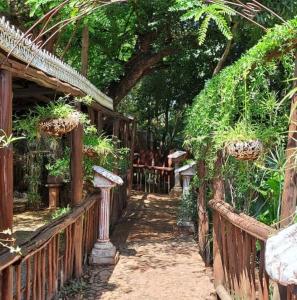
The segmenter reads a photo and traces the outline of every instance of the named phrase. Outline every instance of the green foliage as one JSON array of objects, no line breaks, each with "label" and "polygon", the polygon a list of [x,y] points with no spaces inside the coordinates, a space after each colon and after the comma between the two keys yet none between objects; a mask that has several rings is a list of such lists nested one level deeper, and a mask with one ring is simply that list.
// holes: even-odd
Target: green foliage
[{"label": "green foliage", "polygon": [[71,207],[68,205],[65,207],[57,208],[51,215],[51,219],[54,220],[55,220],[67,214],[71,211]]},{"label": "green foliage", "polygon": [[46,169],[47,169],[50,176],[58,177],[62,179],[64,183],[65,182],[69,182],[70,180],[70,153],[69,149],[66,148],[65,153],[67,153],[67,154],[60,158],[54,159],[49,163],[46,165]]},{"label": "green foliage", "polygon": [[265,153],[256,163],[240,162],[229,156],[223,167],[223,174],[226,187],[226,197],[234,206],[268,224],[275,222],[279,217],[279,206],[282,189],[284,168],[285,162],[283,161],[286,135],[289,117],[290,103],[289,98],[283,99],[291,87],[291,83],[286,80],[292,77],[294,69],[294,57],[293,53],[277,55],[271,60],[266,57],[271,53],[281,53],[285,49],[290,46],[297,33],[297,19],[293,19],[286,25],[279,25],[268,31],[266,36],[235,63],[222,71],[205,84],[205,87],[196,98],[193,106],[188,112],[188,118],[185,133],[185,144],[192,152],[197,160],[202,159],[206,161],[208,169],[208,176],[211,181],[214,175],[214,167],[217,151],[223,148],[228,141],[237,140],[259,139],[264,143]]},{"label": "green foliage", "polygon": [[172,10],[186,11],[181,18],[182,21],[190,20],[192,19],[196,22],[201,21],[198,31],[198,39],[200,46],[205,42],[208,29],[212,20],[215,23],[221,33],[228,39],[232,39],[232,34],[228,24],[230,21],[230,17],[236,15],[233,9],[222,3],[215,3],[217,4],[207,3],[207,5],[204,1],[190,0],[176,0],[176,4],[172,8]]},{"label": "green foliage", "polygon": [[[86,115],[76,110],[74,106],[67,102],[68,96],[59,98],[57,101],[50,101],[46,106],[37,105],[34,109],[29,111],[24,117],[20,117],[16,118],[15,125],[16,130],[19,134],[23,134],[29,141],[33,141],[41,136],[38,130],[38,126],[41,121],[48,119],[52,119],[73,117],[74,119],[78,119],[81,124],[85,125],[89,125],[90,122],[86,116]],[[89,102],[89,96],[84,98],[76,98],[76,101],[85,102]]]},{"label": "green foliage", "polygon": [[[277,26],[266,35],[257,45],[247,52],[243,57],[230,67],[225,68],[222,72],[206,83],[205,87],[200,94],[196,97],[194,105],[188,114],[188,118],[185,143],[195,154],[196,158],[205,155],[205,150],[211,142],[212,146],[208,158],[213,162],[216,151],[222,147],[222,141],[227,134],[222,134],[232,128],[229,135],[233,135],[237,133],[242,125],[236,125],[243,118],[246,111],[246,98],[249,98],[249,114],[250,125],[249,134],[256,135],[254,131],[261,133],[265,131],[265,138],[268,144],[273,144],[277,142],[286,129],[287,116],[283,113],[286,111],[287,105],[282,106],[280,109],[277,104],[281,101],[276,99],[276,96],[280,97],[279,90],[285,91],[290,86],[285,84],[280,85],[279,76],[285,76],[287,72],[292,72],[293,62],[289,55],[279,63],[275,61],[269,62],[265,62],[265,56],[269,53],[275,50],[280,50],[288,44],[296,36],[297,20],[292,20],[289,25]],[[284,66],[288,66],[288,71],[280,71]],[[286,63],[289,59],[290,64]]]},{"label": "green foliage", "polygon": [[7,135],[4,130],[0,129],[0,150],[1,148],[5,148],[7,147],[12,143],[17,141],[18,140],[23,139],[20,137],[13,137],[12,135],[8,136]]}]

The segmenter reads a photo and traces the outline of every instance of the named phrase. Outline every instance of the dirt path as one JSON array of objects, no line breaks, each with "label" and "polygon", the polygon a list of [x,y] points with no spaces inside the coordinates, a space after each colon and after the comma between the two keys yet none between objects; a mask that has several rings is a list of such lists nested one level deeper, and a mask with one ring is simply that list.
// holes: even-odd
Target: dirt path
[{"label": "dirt path", "polygon": [[205,269],[204,265],[198,253],[197,245],[191,236],[179,232],[176,226],[176,211],[177,201],[164,196],[136,194],[131,199],[128,210],[125,216],[115,229],[112,238],[113,243],[117,246],[120,252],[120,259],[115,268],[89,267],[83,277],[81,299],[126,300],[147,300],[162,299],[171,300],[198,299],[214,299],[213,286],[210,277],[210,271]]}]

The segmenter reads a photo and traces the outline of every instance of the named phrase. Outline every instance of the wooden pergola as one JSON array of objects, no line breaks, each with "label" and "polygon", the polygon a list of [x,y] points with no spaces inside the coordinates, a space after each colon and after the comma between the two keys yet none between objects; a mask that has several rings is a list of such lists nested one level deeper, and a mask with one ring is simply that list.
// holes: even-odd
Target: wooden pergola
[{"label": "wooden pergola", "polygon": [[[102,93],[90,82],[76,71],[53,55],[40,48],[2,18],[0,24],[0,127],[9,137],[12,133],[13,113],[17,113],[25,107],[29,107],[36,103],[47,103],[61,95],[68,94],[74,97],[89,95],[94,100],[91,106],[78,108],[87,111],[92,123],[96,126],[99,132],[106,129],[121,140],[123,146],[131,148],[131,162],[133,157],[135,122],[133,118],[127,117],[113,111],[113,100]],[[70,133],[71,137],[71,205],[78,208],[74,213],[80,222],[75,224],[80,228],[75,229],[75,233],[90,244],[96,238],[96,231],[93,227],[92,234],[82,233],[82,228],[88,225],[82,223],[82,215],[88,212],[95,205],[94,198],[84,203],[83,194],[83,129],[80,125]],[[1,169],[0,176],[0,231],[13,228],[13,148],[11,144],[8,148],[0,149],[0,165]],[[0,293],[2,299],[13,299],[13,268],[11,264],[19,258],[5,253],[1,260]],[[80,275],[82,268],[81,258],[75,262],[76,268],[75,274]],[[127,174],[128,181],[127,186],[131,190],[132,167]],[[99,222],[98,217],[94,216],[92,222],[94,227]],[[45,231],[54,234],[58,233],[50,228]],[[69,221],[58,228],[65,228],[66,224],[73,224]],[[53,293],[57,287],[49,286]],[[48,254],[54,255],[53,248]],[[21,292],[16,292],[18,300]],[[76,258],[82,255],[76,253]],[[32,286],[30,281],[28,289]],[[73,216],[68,220],[74,220]],[[90,245],[85,250],[89,250]],[[17,272],[17,277],[21,275]],[[78,253],[82,251],[77,249]]]}]

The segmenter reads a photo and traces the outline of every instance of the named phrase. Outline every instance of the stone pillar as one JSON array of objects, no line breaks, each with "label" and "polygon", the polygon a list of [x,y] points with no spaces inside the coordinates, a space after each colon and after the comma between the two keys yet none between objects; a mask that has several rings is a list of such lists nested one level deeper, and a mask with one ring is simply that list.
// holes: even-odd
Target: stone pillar
[{"label": "stone pillar", "polygon": [[109,187],[107,188],[101,188],[101,201],[100,206],[99,229],[99,236],[97,241],[95,244],[90,257],[90,264],[97,265],[113,265],[117,263],[118,259],[118,254],[114,245],[110,241],[109,235],[110,217],[110,194],[111,188]]},{"label": "stone pillar", "polygon": [[191,177],[193,176],[188,175],[184,175],[183,177],[182,175],[183,185],[183,194],[185,197],[188,193],[189,194],[190,189],[190,185]]},{"label": "stone pillar", "polygon": [[99,265],[113,265],[117,263],[118,259],[118,254],[114,245],[110,241],[109,235],[110,219],[111,188],[115,187],[117,185],[122,185],[123,183],[122,179],[114,174],[100,167],[94,166],[95,175],[93,183],[94,183],[94,186],[101,189],[101,201],[100,205],[99,228],[99,236],[97,241],[94,246],[89,260],[90,264]]},{"label": "stone pillar", "polygon": [[102,243],[104,242],[108,242],[109,240],[109,236],[110,216],[110,194],[111,188],[103,188],[102,187],[101,192],[102,197],[100,205],[100,216],[99,221],[100,219],[99,230],[99,237],[98,241]]},{"label": "stone pillar", "polygon": [[186,152],[182,151],[177,151],[173,153],[168,155],[168,157],[169,161],[174,163],[175,175],[175,179],[174,186],[170,192],[169,195],[172,197],[180,197],[182,193],[182,188],[180,182],[180,172],[177,170],[181,169],[179,167],[180,163],[186,156]]},{"label": "stone pillar", "polygon": [[179,162],[175,163],[175,183],[174,187],[175,189],[179,189],[181,188],[180,179],[180,174],[177,170],[179,169],[179,163],[177,163]]}]

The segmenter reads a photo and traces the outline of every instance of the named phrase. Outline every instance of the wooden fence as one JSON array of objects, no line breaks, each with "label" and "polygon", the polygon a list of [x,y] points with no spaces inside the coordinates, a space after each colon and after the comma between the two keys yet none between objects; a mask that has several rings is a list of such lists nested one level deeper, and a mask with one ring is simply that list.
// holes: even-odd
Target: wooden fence
[{"label": "wooden fence", "polygon": [[[272,299],[273,289],[272,283],[265,271],[265,243],[269,236],[275,232],[274,229],[242,213],[239,213],[224,201],[218,201],[212,200],[209,204],[213,211],[213,236],[214,280],[216,291],[220,299],[261,299],[265,300]],[[279,299],[296,300],[297,296],[293,294],[293,287],[288,288],[280,287],[279,292],[281,295]]]},{"label": "wooden fence", "polygon": [[150,193],[169,193],[174,184],[174,168],[170,167],[154,166],[141,165],[135,164],[133,166],[133,185],[134,189]]},{"label": "wooden fence", "polygon": [[21,245],[21,255],[14,255],[7,252],[0,256],[0,287],[1,295],[0,299],[5,300],[13,300],[29,299],[36,300],[51,299],[56,295],[58,291],[68,280],[79,277],[82,273],[83,266],[87,261],[88,256],[98,236],[99,222],[99,195],[97,194],[88,198],[82,205],[75,207],[71,213],[50,224],[45,226],[38,230],[30,240]]}]

